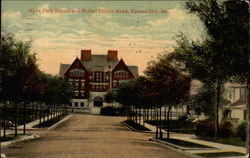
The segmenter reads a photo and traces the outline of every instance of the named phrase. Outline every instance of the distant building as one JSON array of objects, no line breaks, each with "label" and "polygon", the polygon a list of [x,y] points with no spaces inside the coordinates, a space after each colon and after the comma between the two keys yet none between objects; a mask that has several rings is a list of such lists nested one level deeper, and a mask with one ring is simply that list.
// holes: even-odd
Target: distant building
[{"label": "distant building", "polygon": [[247,110],[247,89],[246,85],[242,85],[237,83],[229,83],[225,85],[225,98],[231,102],[227,107],[229,110],[228,115],[227,113],[227,118],[230,119],[236,123],[239,123],[246,120]]},{"label": "distant building", "polygon": [[60,64],[60,70],[59,75],[64,77],[74,88],[74,98],[72,101],[72,107],[77,107],[79,108],[84,107],[103,106],[104,97],[107,92],[112,89],[117,88],[120,83],[127,81],[134,78],[138,77],[138,66],[130,66],[126,65],[123,59],[118,60],[118,50],[108,50],[107,55],[93,55],[91,50],[81,50],[81,58],[76,58],[72,64]]}]

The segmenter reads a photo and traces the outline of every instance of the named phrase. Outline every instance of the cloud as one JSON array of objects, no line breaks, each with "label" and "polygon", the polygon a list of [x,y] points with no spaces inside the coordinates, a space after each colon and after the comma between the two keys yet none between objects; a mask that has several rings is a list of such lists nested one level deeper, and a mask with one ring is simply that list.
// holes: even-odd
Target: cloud
[{"label": "cloud", "polygon": [[21,17],[21,12],[19,11],[13,12],[7,11],[9,12],[5,12],[2,14],[2,18],[7,19],[20,19]]}]

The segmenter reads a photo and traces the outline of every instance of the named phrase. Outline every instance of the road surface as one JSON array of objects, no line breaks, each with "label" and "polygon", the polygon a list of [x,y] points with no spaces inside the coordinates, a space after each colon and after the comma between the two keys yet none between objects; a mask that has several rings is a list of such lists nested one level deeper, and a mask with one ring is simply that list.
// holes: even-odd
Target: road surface
[{"label": "road surface", "polygon": [[124,117],[111,117],[95,115],[88,115],[74,114],[74,115],[60,125],[60,126],[53,130],[43,130],[37,131],[41,136],[41,138],[30,141],[12,145],[2,149],[2,152],[9,157],[20,158],[188,158],[192,157],[177,151],[147,140],[154,135],[152,133],[134,132],[130,130],[120,123],[124,120]]}]

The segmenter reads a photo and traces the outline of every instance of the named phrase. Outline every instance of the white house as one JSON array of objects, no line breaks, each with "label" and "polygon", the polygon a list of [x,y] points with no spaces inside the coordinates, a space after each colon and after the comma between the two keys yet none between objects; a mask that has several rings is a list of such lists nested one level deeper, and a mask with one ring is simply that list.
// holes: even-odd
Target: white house
[{"label": "white house", "polygon": [[226,106],[229,110],[228,115],[227,117],[237,123],[239,123],[245,120],[246,120],[247,108],[247,88],[245,84],[243,85],[236,83],[227,83],[225,86],[225,93],[224,97],[230,101],[231,102],[230,104]]}]

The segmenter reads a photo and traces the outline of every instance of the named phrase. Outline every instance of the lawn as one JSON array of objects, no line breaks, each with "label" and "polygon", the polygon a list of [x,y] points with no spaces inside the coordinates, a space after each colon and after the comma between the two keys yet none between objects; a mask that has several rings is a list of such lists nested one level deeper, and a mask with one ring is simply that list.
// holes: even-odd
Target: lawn
[{"label": "lawn", "polygon": [[124,122],[136,130],[141,131],[151,131],[149,129],[135,122],[130,120],[128,120],[124,121]]},{"label": "lawn", "polygon": [[12,140],[17,139],[23,136],[28,136],[32,134],[28,134],[18,133],[17,137],[16,138],[14,133],[12,134],[8,134],[6,135],[6,139],[5,139],[2,137],[0,137],[0,142],[4,142]]},{"label": "lawn", "polygon": [[237,146],[244,147],[246,146],[246,142],[241,140],[240,138],[236,137],[223,138],[219,137],[216,138],[212,137],[198,137],[198,139],[203,140],[215,142],[224,144],[233,145]]},{"label": "lawn", "polygon": [[188,148],[214,148],[212,147],[211,147],[195,143],[190,142],[177,139],[169,138],[170,139],[164,138],[162,139],[160,140],[162,140],[169,143],[183,147]]},{"label": "lawn", "polygon": [[[195,124],[189,121],[172,120],[170,120],[170,131],[173,132],[182,133],[193,134],[195,129]],[[160,120],[162,121],[156,120],[151,120],[146,122],[154,126],[158,125],[162,125],[162,128],[166,130],[167,129],[166,122],[167,124],[167,120]]]},{"label": "lawn", "polygon": [[53,125],[61,120],[67,116],[68,115],[61,115],[61,116],[53,118],[53,119],[47,121],[42,123],[35,126],[33,127],[36,128],[40,128],[49,127]]},{"label": "lawn", "polygon": [[244,156],[244,154],[237,152],[215,152],[213,153],[202,153],[196,154],[196,155],[207,158],[214,158],[227,157],[240,156]]}]

